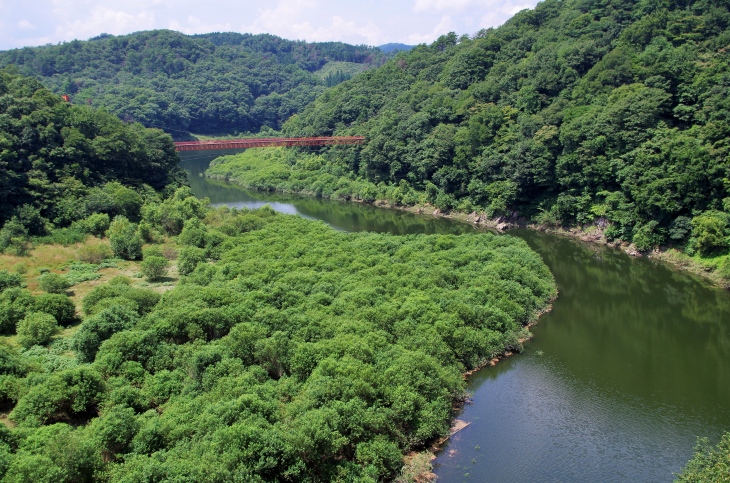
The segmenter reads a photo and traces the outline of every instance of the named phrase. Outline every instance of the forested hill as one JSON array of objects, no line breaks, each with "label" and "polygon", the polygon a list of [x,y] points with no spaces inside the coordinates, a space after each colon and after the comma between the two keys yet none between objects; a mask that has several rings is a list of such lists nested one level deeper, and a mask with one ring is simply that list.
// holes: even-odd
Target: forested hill
[{"label": "forested hill", "polygon": [[109,113],[84,106],[72,106],[31,78],[0,71],[0,228],[0,251],[30,235],[45,235],[52,227],[64,227],[93,213],[105,213],[113,217],[120,214],[136,218],[144,198],[153,198],[167,186],[177,187],[186,177],[178,165],[179,160],[170,136],[159,130],[147,129],[139,124],[127,124]]},{"label": "forested hill", "polygon": [[387,63],[329,91],[284,126],[288,135],[363,134],[369,140],[361,152],[329,159],[345,173],[378,184],[400,185],[401,191],[419,190],[440,208],[485,209],[495,215],[518,211],[521,215],[552,224],[599,224],[609,238],[622,238],[644,249],[666,241],[685,242],[693,227],[704,226],[712,236],[696,242],[695,248],[710,249],[727,246],[730,179],[728,157],[730,133],[730,15],[725,1],[666,1],[548,0],[519,13],[500,28],[481,31],[473,37],[446,34],[430,46],[421,45]]},{"label": "forested hill", "polygon": [[102,35],[88,41],[74,41],[61,44],[0,52],[0,67],[12,64],[18,67],[20,73],[37,77],[55,93],[70,95],[73,103],[104,107],[126,121],[137,121],[148,127],[163,128],[178,136],[189,131],[197,133],[258,132],[263,126],[278,129],[283,121],[313,100],[325,89],[325,81],[313,73],[332,61],[353,63],[370,66],[383,64],[386,55],[379,49],[336,42],[312,43],[285,40],[271,35],[220,33],[190,36],[166,29],[121,36]]}]

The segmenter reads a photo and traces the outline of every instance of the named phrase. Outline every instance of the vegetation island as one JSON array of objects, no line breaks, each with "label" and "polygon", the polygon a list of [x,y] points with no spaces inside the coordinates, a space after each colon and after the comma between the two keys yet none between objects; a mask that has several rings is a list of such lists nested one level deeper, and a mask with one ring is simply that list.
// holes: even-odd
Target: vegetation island
[{"label": "vegetation island", "polygon": [[[601,240],[632,245],[639,253],[660,250],[676,263],[699,266],[721,284],[730,285],[730,53],[730,13],[725,3],[712,0],[667,1],[546,0],[497,27],[470,36],[444,35],[431,45],[374,47],[288,41],[274,36],[223,33],[189,36],[164,30],[0,52],[0,406],[0,479],[7,482],[318,481],[413,481],[430,468],[425,448],[445,435],[465,394],[465,374],[522,345],[527,329],[558,295],[554,278],[540,257],[517,237],[480,232],[466,235],[395,235],[339,232],[325,224],[263,208],[254,210],[214,207],[192,195],[172,140],[218,135],[366,136],[365,146],[252,150],[215,160],[205,175],[255,189],[460,213],[506,222],[570,229]],[[728,481],[729,435],[715,447],[701,440],[695,457],[677,477],[681,481]]]}]

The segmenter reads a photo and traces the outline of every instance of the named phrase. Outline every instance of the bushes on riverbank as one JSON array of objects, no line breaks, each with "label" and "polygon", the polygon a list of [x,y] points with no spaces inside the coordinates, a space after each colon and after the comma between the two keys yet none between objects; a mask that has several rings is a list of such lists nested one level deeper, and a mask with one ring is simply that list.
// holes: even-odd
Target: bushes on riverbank
[{"label": "bushes on riverbank", "polygon": [[[102,471],[113,481],[138,481],[155,474],[198,481],[271,481],[286,477],[299,481],[343,480],[374,481],[394,477],[402,466],[403,453],[447,432],[454,402],[464,394],[461,373],[485,362],[506,348],[518,347],[524,326],[545,308],[557,291],[551,275],[538,256],[521,240],[491,234],[406,236],[338,232],[321,223],[276,213],[267,207],[254,211],[221,209],[200,213],[185,196],[171,198],[167,207],[145,212],[153,230],[162,231],[170,214],[191,206],[178,238],[181,259],[186,250],[195,250],[181,284],[161,297],[127,283],[100,285],[83,300],[87,318],[65,348],[78,351],[73,364],[50,362],[63,338],[53,341],[43,355],[44,365],[28,364],[30,356],[41,358],[39,348],[20,354],[7,347],[8,370],[0,374],[0,394],[13,409],[10,416],[19,426],[7,436],[18,442],[0,449],[7,464],[0,469],[12,477],[35,465],[58,481],[83,481]],[[84,455],[72,469],[53,456],[60,440],[68,453]],[[145,258],[158,256],[158,249],[146,249]],[[7,276],[10,292],[17,280]]]}]

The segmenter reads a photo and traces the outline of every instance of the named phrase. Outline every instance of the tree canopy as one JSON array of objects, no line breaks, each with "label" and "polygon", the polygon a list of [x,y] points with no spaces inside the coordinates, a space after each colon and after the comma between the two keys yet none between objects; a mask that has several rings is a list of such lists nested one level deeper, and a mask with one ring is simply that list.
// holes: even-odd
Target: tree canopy
[{"label": "tree canopy", "polygon": [[[554,279],[541,259],[520,239],[486,233],[393,236],[384,234],[339,232],[319,222],[277,213],[267,206],[254,211],[223,208],[208,209],[184,188],[166,200],[145,205],[142,220],[161,232],[175,233],[179,251],[178,268],[186,256],[186,274],[177,286],[162,295],[117,279],[94,288],[83,300],[84,321],[71,336],[56,335],[55,316],[38,312],[47,305],[17,286],[20,282],[6,273],[0,273],[8,282],[0,296],[9,312],[18,311],[24,351],[0,344],[0,396],[17,428],[0,431],[0,476],[9,481],[79,482],[240,481],[382,481],[395,477],[403,465],[403,455],[448,432],[455,404],[464,397],[464,371],[478,367],[508,349],[519,348],[525,325],[536,318],[557,294]],[[187,212],[181,232],[161,214]],[[145,258],[155,256],[155,247],[145,249]]]},{"label": "tree canopy", "polygon": [[[315,99],[325,88],[350,77],[354,65],[355,71],[382,64],[386,56],[380,49],[337,42],[308,43],[288,40],[266,34],[213,33],[189,36],[169,30],[155,30],[120,36],[102,35],[91,40],[66,42],[60,45],[18,49],[0,52],[0,67],[12,64],[23,74],[35,76],[56,93],[69,95],[74,103],[102,107],[126,121],[136,121],[148,127],[162,128],[174,136],[183,137],[188,133],[258,132],[263,126],[277,130],[287,118]],[[329,63],[341,64],[340,73],[322,76],[317,73]]]},{"label": "tree canopy", "polygon": [[[31,235],[46,235],[52,227],[65,227],[96,213],[137,218],[145,197],[155,197],[167,187],[176,187],[185,181],[185,174],[178,166],[179,160],[170,136],[159,130],[145,128],[137,123],[127,124],[106,111],[83,106],[70,105],[44,87],[35,79],[0,70],[0,228],[0,249],[6,249],[15,240]],[[93,226],[88,224],[81,228],[90,232],[100,229],[98,219]]]},{"label": "tree canopy", "polygon": [[499,28],[484,30],[473,36],[444,35],[435,42],[400,53],[388,63],[329,90],[284,125],[286,135],[366,135],[367,143],[361,150],[333,147],[325,151],[326,169],[376,185],[407,186],[441,208],[480,209],[496,216],[515,212],[546,224],[599,224],[608,237],[632,241],[643,250],[667,241],[687,242],[676,238],[688,220],[706,211],[730,212],[728,93],[730,18],[726,3],[713,0],[670,2],[583,0],[545,0],[531,10],[523,10]]}]

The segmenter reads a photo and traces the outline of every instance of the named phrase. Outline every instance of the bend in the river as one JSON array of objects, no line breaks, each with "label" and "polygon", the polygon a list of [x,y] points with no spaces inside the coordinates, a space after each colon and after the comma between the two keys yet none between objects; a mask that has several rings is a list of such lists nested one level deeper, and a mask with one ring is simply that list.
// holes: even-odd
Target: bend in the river
[{"label": "bend in the river", "polygon": [[[542,256],[555,275],[561,293],[552,311],[541,319],[525,352],[475,374],[469,381],[474,403],[466,406],[461,417],[471,423],[445,446],[435,462],[440,481],[669,481],[691,456],[696,436],[706,436],[716,440],[723,431],[730,430],[730,308],[730,295],[692,276],[647,259],[632,259],[618,250],[581,243],[528,230],[515,230],[509,234],[522,237]],[[209,181],[200,175],[220,152],[183,154],[183,166],[188,170],[194,193],[216,204],[257,207],[268,203],[278,210],[324,221],[341,230],[404,233],[461,233],[475,231],[473,226],[449,220],[356,204],[245,191],[226,183]]]}]

